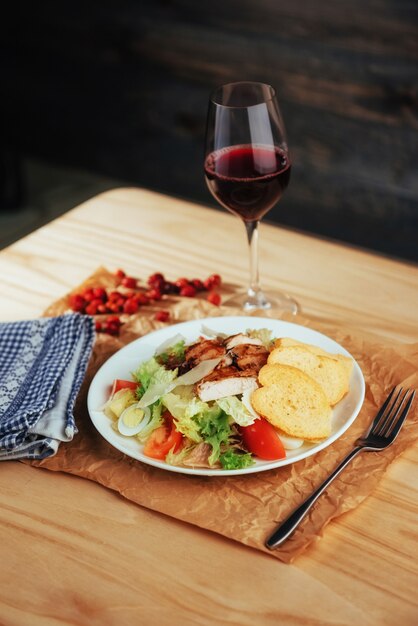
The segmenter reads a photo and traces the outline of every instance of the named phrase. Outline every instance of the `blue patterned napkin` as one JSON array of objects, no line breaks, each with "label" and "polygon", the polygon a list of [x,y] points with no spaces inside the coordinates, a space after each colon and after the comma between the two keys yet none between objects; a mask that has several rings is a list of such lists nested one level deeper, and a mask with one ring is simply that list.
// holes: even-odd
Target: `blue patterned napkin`
[{"label": "blue patterned napkin", "polygon": [[55,454],[61,441],[70,441],[77,431],[73,413],[74,404],[86,371],[94,340],[94,322],[92,318],[78,314],[67,314],[53,318],[44,318],[22,322],[0,323],[0,460],[6,460],[24,458],[41,459]]}]

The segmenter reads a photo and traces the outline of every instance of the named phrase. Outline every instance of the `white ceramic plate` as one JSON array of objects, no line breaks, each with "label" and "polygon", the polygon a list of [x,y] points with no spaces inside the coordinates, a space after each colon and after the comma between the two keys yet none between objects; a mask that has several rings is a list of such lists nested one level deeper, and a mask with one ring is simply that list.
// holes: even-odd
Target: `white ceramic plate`
[{"label": "white ceramic plate", "polygon": [[351,356],[345,349],[332,339],[314,330],[292,323],[267,318],[234,316],[201,319],[175,325],[156,331],[130,343],[112,356],[97,372],[91,384],[88,395],[88,410],[94,426],[107,441],[118,450],[139,461],[166,470],[185,474],[215,476],[245,474],[267,470],[291,464],[314,454],[330,445],[346,431],[356,418],[363,403],[365,390],[364,378],[359,365],[355,361],[348,394],[334,407],[332,419],[332,433],[327,439],[315,444],[307,444],[293,451],[288,451],[285,459],[274,461],[257,460],[254,466],[239,470],[232,470],[180,467],[168,465],[164,462],[149,458],[142,453],[143,446],[134,438],[124,437],[113,430],[111,422],[100,409],[108,399],[113,379],[131,379],[131,372],[138,368],[140,363],[152,357],[156,348],[166,340],[180,333],[186,338],[186,344],[197,340],[202,331],[202,325],[229,335],[250,329],[269,328],[275,337],[288,337],[312,344],[332,353],[339,353]]}]

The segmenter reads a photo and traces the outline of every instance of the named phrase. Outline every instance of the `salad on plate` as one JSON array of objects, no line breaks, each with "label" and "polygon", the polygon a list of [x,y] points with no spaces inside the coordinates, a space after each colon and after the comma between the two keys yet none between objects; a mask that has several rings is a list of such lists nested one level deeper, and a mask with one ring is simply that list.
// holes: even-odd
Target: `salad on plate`
[{"label": "salad on plate", "polygon": [[232,335],[227,335],[203,326],[202,333],[195,342],[188,344],[184,336],[178,334],[161,344],[150,359],[140,363],[132,373],[130,380],[114,379],[112,390],[103,410],[112,423],[112,428],[122,436],[136,439],[145,456],[165,462],[171,466],[232,470],[239,470],[251,467],[257,459],[277,460],[286,458],[286,450],[294,450],[304,444],[304,438],[286,434],[256,412],[251,401],[252,394],[260,387],[259,372],[265,366],[274,347],[274,337],[269,329],[251,329]]}]

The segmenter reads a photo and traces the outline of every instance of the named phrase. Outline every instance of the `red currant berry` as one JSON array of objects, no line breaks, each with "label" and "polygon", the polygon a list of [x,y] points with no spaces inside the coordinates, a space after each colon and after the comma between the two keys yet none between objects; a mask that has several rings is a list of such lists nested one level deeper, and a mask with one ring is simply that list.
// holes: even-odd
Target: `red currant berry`
[{"label": "red currant berry", "polygon": [[196,294],[196,288],[189,284],[180,289],[180,296],[187,297],[194,297]]},{"label": "red currant berry", "polygon": [[211,291],[207,296],[207,301],[208,301],[212,304],[218,306],[221,304],[221,298],[220,294],[214,291]]},{"label": "red currant berry", "polygon": [[153,300],[156,301],[161,300],[162,296],[161,290],[154,288],[146,292],[146,296],[149,300]]},{"label": "red currant berry", "polygon": [[166,322],[168,321],[170,317],[170,313],[167,311],[162,310],[157,312],[156,311],[154,318],[157,321]]},{"label": "red currant berry", "polygon": [[135,289],[137,285],[137,281],[136,278],[128,276],[127,276],[122,279],[121,284],[125,287],[131,289]]},{"label": "red currant berry", "polygon": [[204,282],[199,279],[193,279],[191,282],[191,283],[198,292],[201,291],[203,291],[205,288],[204,284],[202,283]]},{"label": "red currant berry", "polygon": [[70,308],[74,311],[80,312],[84,312],[87,303],[84,297],[80,294],[72,294],[69,298],[69,304]]},{"label": "red currant berry", "polygon": [[89,288],[85,289],[82,295],[87,302],[90,302],[95,299],[95,296],[92,288]]},{"label": "red currant berry", "polygon": [[134,314],[138,312],[139,306],[138,302],[134,298],[130,298],[125,301],[125,302],[123,306],[123,312],[130,315]]},{"label": "red currant berry", "polygon": [[148,285],[152,286],[153,288],[156,284],[160,284],[165,282],[165,278],[163,274],[161,273],[155,273],[151,275],[150,275],[147,280]]},{"label": "red currant berry", "polygon": [[137,301],[138,305],[148,305],[149,303],[149,297],[144,293],[143,292],[135,294],[134,299]]},{"label": "red currant berry", "polygon": [[190,281],[186,278],[179,278],[179,279],[175,281],[175,285],[181,290],[184,287],[189,285],[190,283]]},{"label": "red currant berry", "polygon": [[107,294],[104,288],[100,287],[95,287],[97,288],[93,288],[93,294],[95,298],[100,300],[104,303],[107,299]]}]

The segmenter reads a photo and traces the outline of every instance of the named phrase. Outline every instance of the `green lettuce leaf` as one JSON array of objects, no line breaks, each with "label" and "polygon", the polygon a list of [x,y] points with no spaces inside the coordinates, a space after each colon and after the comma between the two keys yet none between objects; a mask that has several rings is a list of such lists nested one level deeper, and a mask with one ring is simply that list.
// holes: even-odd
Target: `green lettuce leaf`
[{"label": "green lettuce leaf", "polygon": [[195,446],[195,444],[190,445],[192,446],[188,446],[181,448],[178,452],[174,452],[172,448],[165,457],[165,461],[167,464],[176,466],[183,465],[184,460],[186,459]]},{"label": "green lettuce leaf", "polygon": [[218,461],[221,453],[221,447],[226,446],[233,435],[230,423],[230,418],[220,407],[215,405],[196,417],[200,428],[200,433],[206,443],[210,444],[212,448],[212,452],[208,459],[210,466]]},{"label": "green lettuce leaf", "polygon": [[185,340],[181,340],[169,347],[163,352],[157,355],[156,359],[160,364],[164,364],[173,362],[182,363],[185,359]]},{"label": "green lettuce leaf", "polygon": [[191,399],[187,389],[184,394],[172,392],[164,395],[161,401],[175,419],[177,430],[193,442],[198,443],[203,440],[199,430],[199,423],[196,417],[201,416],[209,409],[209,405],[198,398],[193,396]]},{"label": "green lettuce leaf", "polygon": [[170,370],[159,364],[156,359],[153,357],[140,365],[138,369],[132,374],[134,379],[142,385],[137,392],[137,396],[141,403],[142,407],[147,406],[154,403],[163,395],[171,390],[174,379],[177,377],[178,369]]},{"label": "green lettuce leaf", "polygon": [[155,374],[161,367],[154,357],[153,357],[147,361],[143,362],[136,371],[131,374],[136,382],[140,383],[140,386],[137,391],[137,396],[139,400],[151,384]]},{"label": "green lettuce leaf", "polygon": [[150,407],[151,417],[149,422],[145,428],[136,436],[141,443],[145,443],[145,442],[153,431],[157,428],[163,424],[162,413],[163,406],[159,401]]},{"label": "green lettuce leaf", "polygon": [[238,469],[243,469],[252,466],[255,462],[251,454],[249,453],[236,452],[232,449],[228,449],[225,453],[221,454],[219,459],[223,469],[229,470]]},{"label": "green lettuce leaf", "polygon": [[247,335],[252,338],[259,339],[266,348],[270,350],[275,339],[272,336],[272,331],[263,327],[262,329],[247,329],[246,332]]},{"label": "green lettuce leaf", "polygon": [[251,414],[244,404],[239,400],[237,396],[230,396],[216,400],[216,404],[240,426],[248,426],[254,423],[255,419],[255,416]]}]

